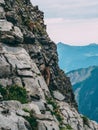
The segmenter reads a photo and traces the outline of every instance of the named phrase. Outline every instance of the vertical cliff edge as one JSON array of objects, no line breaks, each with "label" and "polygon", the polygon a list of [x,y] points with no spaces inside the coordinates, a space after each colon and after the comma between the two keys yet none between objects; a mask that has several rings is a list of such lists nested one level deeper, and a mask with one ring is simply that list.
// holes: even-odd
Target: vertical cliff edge
[{"label": "vertical cliff edge", "polygon": [[95,121],[91,121],[86,117],[79,114],[77,109],[77,105],[75,101],[74,96],[69,78],[65,75],[63,71],[59,69],[58,62],[58,58],[56,45],[49,37],[46,31],[46,26],[44,23],[44,13],[39,10],[38,6],[33,6],[29,0],[0,0],[0,130],[72,130],[98,130],[98,125]]}]

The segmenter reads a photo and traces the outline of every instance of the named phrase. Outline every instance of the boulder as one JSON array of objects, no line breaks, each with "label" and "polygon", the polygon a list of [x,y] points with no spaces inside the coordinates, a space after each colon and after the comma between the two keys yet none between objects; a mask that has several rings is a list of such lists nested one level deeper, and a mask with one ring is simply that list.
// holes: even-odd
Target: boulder
[{"label": "boulder", "polygon": [[11,44],[15,43],[13,44],[17,43],[15,44],[19,43],[22,43],[23,41],[23,35],[19,27],[15,26],[10,22],[9,22],[6,20],[0,20],[0,28],[1,36],[0,40],[5,43],[13,43]]},{"label": "boulder", "polygon": [[[0,32],[4,32],[4,31],[6,32],[10,32],[12,30],[13,24],[12,23],[7,21],[8,20],[0,20]],[[5,37],[5,39],[6,39],[6,38]]]},{"label": "boulder", "polygon": [[34,102],[33,100],[33,104],[36,104],[38,107],[40,111],[45,111],[46,110],[45,103],[43,100],[39,100],[41,101],[36,101]]},{"label": "boulder", "polygon": [[0,5],[4,5],[3,6],[5,5],[5,1],[4,0],[0,0]]},{"label": "boulder", "polygon": [[25,104],[22,105],[22,109],[25,110],[26,109],[28,111],[32,111],[32,109],[35,113],[36,114],[41,114],[41,113],[38,106],[32,102],[31,103]]},{"label": "boulder", "polygon": [[23,35],[19,27],[15,26],[14,25],[14,30],[12,36],[13,34],[15,38],[15,42],[18,43],[22,43],[23,41]]},{"label": "boulder", "polygon": [[3,101],[2,104],[10,109],[15,110],[22,109],[22,106],[20,102],[18,101],[12,100],[10,101]]},{"label": "boulder", "polygon": [[0,6],[0,19],[5,19],[5,12],[2,6]]},{"label": "boulder", "polygon": [[39,120],[45,120],[54,121],[54,119],[52,115],[39,114],[35,114],[35,117]]},{"label": "boulder", "polygon": [[60,101],[63,101],[65,98],[65,96],[58,91],[53,91],[54,98]]}]

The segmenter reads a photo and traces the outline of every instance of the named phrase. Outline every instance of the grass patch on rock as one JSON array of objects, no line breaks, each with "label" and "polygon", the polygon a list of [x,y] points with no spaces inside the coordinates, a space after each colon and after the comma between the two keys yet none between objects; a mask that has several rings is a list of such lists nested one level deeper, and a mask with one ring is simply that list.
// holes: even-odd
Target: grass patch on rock
[{"label": "grass patch on rock", "polygon": [[89,121],[87,117],[85,116],[81,116],[83,120],[83,124],[87,125],[89,128]]},{"label": "grass patch on rock", "polygon": [[45,98],[47,99],[47,103],[52,105],[53,107],[53,111],[51,111],[51,114],[54,115],[55,115],[55,116],[59,122],[61,126],[63,123],[63,118],[60,111],[60,108],[56,101],[52,98]]},{"label": "grass patch on rock", "polygon": [[0,86],[0,92],[3,97],[3,100],[17,100],[21,102],[22,103],[27,103],[28,102],[27,99],[27,93],[25,88],[15,85],[4,87],[1,85]]},{"label": "grass patch on rock", "polygon": [[34,112],[32,111],[25,110],[23,111],[28,111],[30,115],[31,116],[24,116],[24,118],[28,121],[30,125],[32,130],[38,130],[38,123],[36,117],[34,116]]},{"label": "grass patch on rock", "polygon": [[65,127],[61,127],[60,130],[73,130],[71,126],[68,124],[67,123]]}]

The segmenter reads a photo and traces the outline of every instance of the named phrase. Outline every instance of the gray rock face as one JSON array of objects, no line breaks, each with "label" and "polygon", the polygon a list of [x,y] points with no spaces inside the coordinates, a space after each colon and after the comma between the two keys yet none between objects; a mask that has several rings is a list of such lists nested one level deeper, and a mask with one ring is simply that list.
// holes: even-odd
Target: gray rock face
[{"label": "gray rock face", "polygon": [[0,19],[5,19],[5,14],[4,10],[2,6],[0,6]]},{"label": "gray rock face", "polygon": [[2,41],[6,43],[19,43],[23,42],[23,35],[21,31],[18,27],[13,25],[12,23],[7,21],[8,20],[0,20],[0,30],[1,34],[0,41]]},{"label": "gray rock face", "polygon": [[0,62],[1,60],[0,65],[0,75],[1,79],[3,76],[7,76],[10,75],[10,66],[6,61],[6,60],[3,55],[0,57]]},{"label": "gray rock face", "polygon": [[[5,45],[2,44],[1,46],[2,46],[0,61],[0,75],[1,79],[0,79],[3,86],[7,87],[6,86],[10,85],[13,83],[25,87],[28,92],[29,95],[36,98],[36,94],[37,96],[38,94],[40,99],[45,99],[44,92],[46,95],[49,94],[49,91],[45,82],[38,69],[36,65],[31,59],[28,54],[23,48],[19,47],[13,48],[15,47],[9,47]],[[5,80],[3,79],[8,77],[10,77],[9,78],[5,85]],[[10,80],[11,82],[9,82]]]},{"label": "gray rock face", "polygon": [[0,0],[0,5],[5,5],[5,1],[4,0]]},{"label": "gray rock face", "polygon": [[22,109],[27,109],[29,111],[33,110],[35,113],[36,114],[41,114],[40,110],[38,106],[39,105],[34,104],[36,103],[30,102],[32,103],[24,104],[22,105]]},{"label": "gray rock face", "polygon": [[21,104],[20,103],[16,101],[17,102],[13,101],[6,102],[8,101],[0,103],[0,128],[5,130],[9,129],[10,130],[28,130],[27,126],[26,128],[26,123],[27,123],[29,127],[29,124],[23,117],[19,116],[16,114],[18,109],[22,108],[21,107]]},{"label": "gray rock face", "polygon": [[52,122],[46,121],[40,121],[38,125],[38,130],[47,130],[45,129],[50,130],[59,130],[59,129],[58,125],[54,122],[50,123]]},{"label": "gray rock face", "polygon": [[63,116],[64,120],[64,124],[67,125],[65,124],[70,124],[70,126],[71,126],[73,130],[90,130],[94,129],[97,130],[98,128],[98,126],[96,122],[90,121],[91,120],[87,119],[89,121],[85,122],[84,122],[82,117],[84,116],[80,115],[79,114],[76,110],[75,108],[70,107],[67,103],[63,102],[59,102],[61,112]]},{"label": "gray rock face", "polygon": [[14,26],[14,29],[13,34],[16,39],[17,42],[22,43],[23,41],[23,35],[20,29],[21,28],[19,28],[16,26]]},{"label": "gray rock face", "polygon": [[6,31],[11,31],[13,26],[13,24],[12,23],[5,20],[0,20],[0,31],[3,31],[1,32]]},{"label": "gray rock face", "polygon": [[63,94],[62,94],[58,91],[54,91],[53,94],[55,99],[60,100],[58,101],[63,101],[65,98]]},{"label": "gray rock face", "polygon": [[[54,117],[52,115],[48,115],[42,114],[41,113],[38,107],[38,106],[33,103],[32,102],[28,104],[23,104],[23,106],[20,102],[12,100],[13,101],[4,101],[0,103],[0,128],[15,130],[21,130],[21,129],[25,130],[29,130],[30,127],[28,122],[22,117],[26,116],[30,116],[29,113],[24,111],[25,110],[31,111],[31,110],[35,111],[35,116],[37,120],[38,124],[38,130],[45,130],[43,129],[52,130],[60,130],[58,124],[58,122],[56,122]],[[59,106],[60,106],[60,110],[63,117],[63,127],[67,129],[68,124],[70,125],[73,130],[97,130],[98,128],[98,126],[96,122],[90,121],[88,118],[88,125],[83,123],[83,119],[81,114],[80,116],[74,107],[73,109],[71,106],[64,102],[58,102]]]}]

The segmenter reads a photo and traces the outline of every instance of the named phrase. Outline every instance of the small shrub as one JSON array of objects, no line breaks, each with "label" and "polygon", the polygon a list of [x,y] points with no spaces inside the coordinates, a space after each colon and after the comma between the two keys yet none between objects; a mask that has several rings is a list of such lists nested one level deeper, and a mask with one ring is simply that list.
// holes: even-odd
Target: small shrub
[{"label": "small shrub", "polygon": [[30,113],[30,111],[28,109],[24,108],[23,107],[23,111],[26,112]]},{"label": "small shrub", "polygon": [[67,123],[66,127],[61,127],[60,130],[73,130],[71,126],[68,124]]},{"label": "small shrub", "polygon": [[7,92],[6,88],[4,88],[1,84],[0,87],[0,92],[3,97],[3,99],[5,99],[6,101],[7,97]]},{"label": "small shrub", "polygon": [[72,127],[68,124],[67,123],[66,127],[68,130],[72,130]]},{"label": "small shrub", "polygon": [[87,117],[86,116],[82,116],[83,122],[83,123],[89,127],[89,121]]},{"label": "small shrub", "polygon": [[55,100],[51,98],[47,98],[47,103],[52,105],[53,106],[53,110],[54,109],[60,108],[59,107],[55,101],[53,101]]},{"label": "small shrub", "polygon": [[9,99],[10,100],[14,99],[12,100],[17,100],[21,102],[22,103],[26,103],[27,101],[27,93],[25,89],[21,87],[14,85],[16,86],[11,86],[8,88],[9,92],[8,100]]},{"label": "small shrub", "polygon": [[61,126],[63,122],[63,118],[61,114],[59,109],[60,107],[59,106],[53,98],[45,98],[47,99],[47,103],[52,105],[53,107],[53,111],[51,111],[51,114],[56,116],[57,119],[59,122]]},{"label": "small shrub", "polygon": [[38,124],[37,121],[32,112],[28,112],[30,113],[30,116],[24,116],[24,117],[29,123],[32,129],[33,130],[38,130],[38,126],[37,128]]},{"label": "small shrub", "polygon": [[8,86],[5,88],[1,85],[0,86],[0,92],[3,97],[4,100],[17,100],[21,102],[22,103],[27,103],[27,93],[25,88],[20,87],[16,85]]}]

